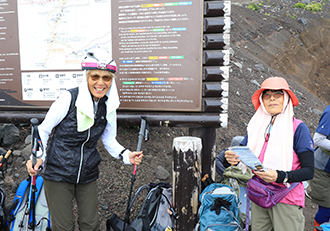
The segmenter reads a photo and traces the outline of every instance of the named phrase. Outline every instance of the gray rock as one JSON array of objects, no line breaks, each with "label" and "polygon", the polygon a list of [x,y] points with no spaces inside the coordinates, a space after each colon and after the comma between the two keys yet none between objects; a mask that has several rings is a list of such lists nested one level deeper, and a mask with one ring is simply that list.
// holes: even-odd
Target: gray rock
[{"label": "gray rock", "polygon": [[312,109],[313,112],[318,115],[321,116],[323,112],[317,109]]},{"label": "gray rock", "polygon": [[16,159],[17,163],[22,163],[22,165],[25,165],[25,161],[23,157],[22,159],[21,155],[20,157],[16,157],[18,158]]},{"label": "gray rock", "polygon": [[156,178],[162,180],[166,180],[170,175],[170,174],[167,170],[160,166],[158,166],[156,172]]},{"label": "gray rock", "polygon": [[12,154],[13,156],[17,156],[17,157],[21,156],[21,151],[19,150],[14,150]]},{"label": "gray rock", "polygon": [[15,181],[16,182],[13,182],[12,186],[11,184],[12,192],[15,193],[16,192],[19,185],[19,183]]},{"label": "gray rock", "polygon": [[18,142],[20,139],[20,132],[18,128],[13,124],[4,124],[3,129],[4,127],[3,133],[2,146],[7,147]]},{"label": "gray rock", "polygon": [[298,22],[304,24],[302,25],[306,25],[307,24],[307,20],[304,18],[300,18],[299,17]]},{"label": "gray rock", "polygon": [[311,3],[311,1],[309,0],[301,0],[301,3],[303,3],[307,5]]},{"label": "gray rock", "polygon": [[233,62],[233,64],[241,69],[243,66],[242,64],[237,62]]},{"label": "gray rock", "polygon": [[259,87],[260,87],[260,84],[255,80],[251,80],[251,82]]},{"label": "gray rock", "polygon": [[103,205],[102,208],[104,210],[109,210],[109,206],[105,205]]},{"label": "gray rock", "polygon": [[4,183],[7,185],[12,185],[14,182],[13,178],[10,174],[9,176],[6,176],[4,180]]},{"label": "gray rock", "polygon": [[25,143],[27,145],[31,143],[32,138],[31,134],[29,135],[25,138],[24,144]]},{"label": "gray rock", "polygon": [[22,150],[21,155],[25,160],[31,159],[30,158],[32,148],[32,145],[30,144],[28,145]]},{"label": "gray rock", "polygon": [[266,71],[265,70],[264,66],[261,64],[256,64],[255,67],[262,72]]},{"label": "gray rock", "polygon": [[6,150],[4,150],[6,149],[0,147],[0,154],[4,154],[8,151]]}]

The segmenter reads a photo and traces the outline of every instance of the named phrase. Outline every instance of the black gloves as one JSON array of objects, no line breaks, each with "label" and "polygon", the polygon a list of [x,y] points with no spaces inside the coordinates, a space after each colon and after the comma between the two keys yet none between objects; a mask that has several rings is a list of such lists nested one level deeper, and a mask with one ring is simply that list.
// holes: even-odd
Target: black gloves
[{"label": "black gloves", "polygon": [[221,206],[223,206],[227,209],[229,210],[229,207],[231,204],[232,203],[221,198],[217,198],[214,202],[214,204],[211,208],[210,210],[213,211],[215,211],[217,215],[219,215],[221,211]]}]

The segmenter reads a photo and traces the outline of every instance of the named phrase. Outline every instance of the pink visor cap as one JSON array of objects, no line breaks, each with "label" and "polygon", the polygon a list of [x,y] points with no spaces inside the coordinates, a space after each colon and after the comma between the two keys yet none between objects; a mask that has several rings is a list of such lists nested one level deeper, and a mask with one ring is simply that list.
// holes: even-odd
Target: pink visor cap
[{"label": "pink visor cap", "polygon": [[103,70],[107,70],[114,73],[117,71],[117,67],[116,64],[114,65],[102,63],[93,63],[87,62],[83,62],[81,63],[82,69],[82,70],[97,69]]},{"label": "pink visor cap", "polygon": [[93,69],[111,71],[109,72],[115,73],[117,70],[117,66],[115,62],[111,57],[111,54],[105,50],[104,50],[100,48],[93,48],[86,53],[86,57],[84,59],[81,64],[82,70],[89,70]]}]

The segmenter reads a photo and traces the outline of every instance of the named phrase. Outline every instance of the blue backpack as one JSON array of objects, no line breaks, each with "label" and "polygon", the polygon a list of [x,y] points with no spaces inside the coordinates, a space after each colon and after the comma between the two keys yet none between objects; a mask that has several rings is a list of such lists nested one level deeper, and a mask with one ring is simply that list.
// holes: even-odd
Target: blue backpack
[{"label": "blue backpack", "polygon": [[214,183],[207,186],[200,195],[199,198],[201,205],[199,209],[199,231],[239,231],[243,230],[240,225],[239,210],[239,206],[240,202],[236,192],[233,188],[227,185],[222,184],[218,183]]},{"label": "blue backpack", "polygon": [[[13,203],[11,207],[10,215],[8,219],[9,224],[8,226],[10,231],[23,230],[27,230],[32,220],[32,218],[28,212],[30,210],[29,205],[29,200],[31,193],[31,178],[22,181],[19,186],[16,192]],[[37,176],[36,181],[36,187],[37,189],[35,197],[35,218],[36,222],[35,231],[51,231],[50,216],[46,200],[44,193],[43,180],[41,176]]]},{"label": "blue backpack", "polygon": [[330,231],[330,222],[327,222],[320,225],[321,228],[322,226],[322,231]]}]

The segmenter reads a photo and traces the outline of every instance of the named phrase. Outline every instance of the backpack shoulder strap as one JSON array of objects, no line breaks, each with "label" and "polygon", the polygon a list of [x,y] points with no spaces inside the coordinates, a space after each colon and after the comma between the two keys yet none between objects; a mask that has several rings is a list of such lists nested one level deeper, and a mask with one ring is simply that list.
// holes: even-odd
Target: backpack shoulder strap
[{"label": "backpack shoulder strap", "polygon": [[1,196],[0,201],[0,206],[4,206],[5,204],[6,193],[5,192],[3,189],[3,188],[0,187],[0,198]]},{"label": "backpack shoulder strap", "polygon": [[[21,205],[25,194],[28,189],[29,191],[29,187],[31,183],[31,181],[30,176],[29,178],[22,181],[16,191],[12,206],[11,207],[10,217],[13,218],[17,213]],[[41,176],[37,176],[36,183],[37,189],[36,196],[35,200],[37,201],[37,199],[41,190],[41,188],[43,184],[43,179]]]},{"label": "backpack shoulder strap", "polygon": [[5,202],[6,194],[4,190],[0,187],[0,197],[1,195],[0,202],[0,228],[2,228],[6,226],[6,221],[5,210],[4,206],[5,208]]},{"label": "backpack shoulder strap", "polygon": [[30,184],[30,180],[28,179],[22,181],[16,191],[16,193],[15,195],[11,213],[10,212],[11,217],[14,217],[16,214],[21,205],[22,202],[27,189],[28,189]]},{"label": "backpack shoulder strap", "polygon": [[[157,200],[161,195],[162,188],[161,190],[161,188],[157,186],[157,187],[151,189],[147,196],[145,203],[143,204],[142,213],[142,220],[143,226],[142,230],[146,231],[150,231],[151,230],[149,217],[150,207],[152,203],[158,203]],[[153,212],[158,212],[156,211],[150,211]]]}]

